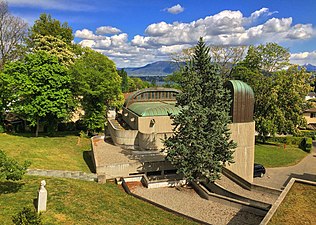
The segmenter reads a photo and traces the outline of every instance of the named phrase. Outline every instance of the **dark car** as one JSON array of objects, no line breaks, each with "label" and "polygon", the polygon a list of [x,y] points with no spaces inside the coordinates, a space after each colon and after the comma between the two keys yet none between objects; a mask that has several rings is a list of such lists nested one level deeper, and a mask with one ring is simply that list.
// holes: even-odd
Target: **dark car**
[{"label": "dark car", "polygon": [[256,164],[255,162],[254,167],[254,172],[253,177],[263,177],[263,176],[266,172],[266,171],[263,165],[259,164]]}]

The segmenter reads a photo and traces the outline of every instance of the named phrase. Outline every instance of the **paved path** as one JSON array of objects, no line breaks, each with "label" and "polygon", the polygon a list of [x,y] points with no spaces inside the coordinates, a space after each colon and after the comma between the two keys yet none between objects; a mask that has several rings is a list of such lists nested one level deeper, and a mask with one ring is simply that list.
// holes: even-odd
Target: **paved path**
[{"label": "paved path", "polygon": [[311,153],[305,157],[302,161],[297,164],[296,165],[287,167],[269,168],[266,169],[267,172],[263,178],[254,178],[254,183],[257,184],[275,188],[283,189],[290,180],[292,178],[296,178],[305,179],[313,181],[316,181],[316,142],[313,142],[313,148]]}]

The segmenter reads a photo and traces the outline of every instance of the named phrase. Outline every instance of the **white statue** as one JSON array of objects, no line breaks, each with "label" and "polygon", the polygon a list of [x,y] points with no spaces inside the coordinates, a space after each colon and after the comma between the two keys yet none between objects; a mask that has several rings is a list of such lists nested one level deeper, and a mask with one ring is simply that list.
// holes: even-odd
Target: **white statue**
[{"label": "white statue", "polygon": [[37,207],[37,211],[40,212],[42,211],[46,211],[47,199],[47,190],[45,189],[46,183],[45,179],[44,181],[43,179],[40,184],[40,188],[38,192]]}]

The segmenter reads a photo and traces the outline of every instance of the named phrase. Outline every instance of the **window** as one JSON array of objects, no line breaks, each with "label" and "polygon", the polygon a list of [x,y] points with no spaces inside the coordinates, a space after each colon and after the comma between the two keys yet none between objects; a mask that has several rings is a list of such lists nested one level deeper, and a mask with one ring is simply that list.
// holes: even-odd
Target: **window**
[{"label": "window", "polygon": [[310,118],[316,118],[316,113],[311,113],[310,116]]}]

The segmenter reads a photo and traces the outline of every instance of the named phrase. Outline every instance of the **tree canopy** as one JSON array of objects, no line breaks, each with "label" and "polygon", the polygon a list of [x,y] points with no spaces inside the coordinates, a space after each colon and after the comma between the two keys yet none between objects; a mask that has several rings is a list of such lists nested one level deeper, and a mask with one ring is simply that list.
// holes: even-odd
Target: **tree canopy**
[{"label": "tree canopy", "polygon": [[73,40],[72,28],[68,26],[66,22],[61,24],[59,20],[57,20],[51,17],[51,15],[44,13],[40,15],[39,19],[35,21],[34,25],[31,28],[29,32],[29,39],[32,40],[36,39],[38,35],[43,36],[52,36],[57,38],[61,40],[67,44],[70,45]]},{"label": "tree canopy", "polygon": [[71,68],[72,82],[74,85],[74,93],[79,97],[82,107],[85,112],[83,119],[85,123],[90,131],[99,131],[103,126],[106,115],[106,110],[110,107],[115,107],[123,104],[123,96],[121,90],[121,79],[117,72],[115,64],[105,56],[94,51],[88,51],[78,59]]},{"label": "tree canopy", "polygon": [[17,113],[30,122],[31,126],[36,126],[36,137],[38,134],[40,122],[48,122],[50,126],[57,121],[60,121],[68,118],[73,108],[72,94],[70,88],[70,78],[65,67],[59,64],[57,57],[42,51],[39,51],[35,53],[26,55],[24,59],[6,65],[3,72],[0,77],[3,85],[2,88],[3,93],[11,93],[9,104],[10,111]]},{"label": "tree canopy", "polygon": [[220,68],[215,64],[211,63],[211,59],[209,54],[210,48],[206,47],[202,38],[194,48],[193,56],[190,61],[181,71],[182,75],[181,86],[183,92],[177,96],[177,106],[182,109],[178,115],[173,116],[174,126],[174,134],[165,140],[165,149],[167,152],[167,159],[178,169],[178,173],[183,174],[186,179],[196,181],[204,179],[214,180],[220,177],[222,166],[227,162],[231,163],[233,158],[233,150],[236,146],[234,142],[230,139],[230,133],[227,126],[230,122],[229,114],[230,106],[230,96],[229,91],[224,88],[224,80],[219,72]]},{"label": "tree canopy", "polygon": [[310,75],[304,69],[300,69],[296,66],[289,64],[289,54],[288,50],[274,43],[269,43],[265,45],[250,46],[244,60],[239,63],[232,71],[232,78],[243,80],[253,88],[255,95],[255,106],[254,117],[256,124],[256,130],[264,141],[267,135],[283,134],[296,134],[298,131],[298,127],[304,127],[305,122],[302,113],[308,106],[304,99],[310,88],[309,79]]}]

